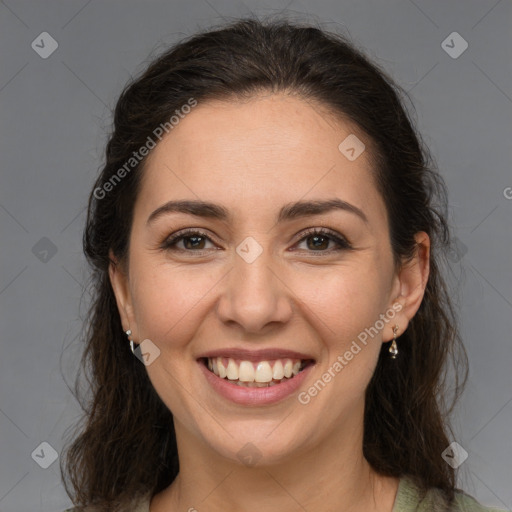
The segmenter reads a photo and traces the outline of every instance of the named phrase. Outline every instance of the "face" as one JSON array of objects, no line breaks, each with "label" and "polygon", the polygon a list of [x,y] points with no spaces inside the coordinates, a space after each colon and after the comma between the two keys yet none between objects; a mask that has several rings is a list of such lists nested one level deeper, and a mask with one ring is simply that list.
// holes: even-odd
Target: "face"
[{"label": "face", "polygon": [[146,163],[141,188],[135,206],[127,267],[111,267],[111,276],[124,328],[132,330],[135,343],[147,339],[161,351],[146,368],[153,386],[174,416],[178,440],[192,439],[202,450],[236,460],[249,448],[271,463],[340,438],[340,432],[362,432],[365,389],[374,371],[383,341],[392,340],[394,324],[399,324],[401,335],[420,303],[426,277],[419,264],[398,274],[394,270],[385,205],[375,186],[368,147],[355,160],[337,148],[352,133],[364,142],[367,136],[351,124],[329,118],[319,106],[289,95],[266,95],[243,102],[201,102],[152,151]]}]

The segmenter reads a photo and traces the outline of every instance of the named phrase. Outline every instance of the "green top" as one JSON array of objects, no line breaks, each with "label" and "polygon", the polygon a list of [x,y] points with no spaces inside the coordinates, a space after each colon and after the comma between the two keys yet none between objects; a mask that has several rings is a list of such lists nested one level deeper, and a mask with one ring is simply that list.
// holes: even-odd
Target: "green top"
[{"label": "green top", "polygon": [[434,488],[430,488],[422,498],[421,493],[417,486],[407,477],[401,477],[392,512],[492,512],[506,512],[503,510],[484,506],[471,496],[459,490],[455,490],[455,499],[450,507],[441,490]]},{"label": "green top", "polygon": [[[449,506],[441,490],[434,488],[429,489],[426,494],[422,497],[419,489],[409,477],[403,476],[400,481],[392,512],[507,512],[503,509],[499,509],[482,506],[479,502],[469,495],[460,490],[456,490],[454,502]],[[151,496],[147,494],[143,497],[134,503],[132,509],[125,512],[150,512],[149,508]],[[77,507],[63,511],[66,512],[94,512],[94,507],[87,507],[82,511]]]}]

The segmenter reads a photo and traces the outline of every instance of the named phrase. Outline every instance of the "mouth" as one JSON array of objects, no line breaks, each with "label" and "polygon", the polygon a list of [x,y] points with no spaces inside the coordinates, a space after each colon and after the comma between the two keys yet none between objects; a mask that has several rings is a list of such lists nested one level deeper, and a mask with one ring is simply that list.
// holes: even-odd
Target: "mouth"
[{"label": "mouth", "polygon": [[304,359],[293,357],[255,360],[251,356],[251,360],[240,358],[234,358],[220,355],[209,357],[201,357],[198,360],[207,370],[219,378],[232,384],[246,388],[267,388],[280,385],[292,380],[298,375],[310,366],[314,364],[315,360],[310,358]]}]

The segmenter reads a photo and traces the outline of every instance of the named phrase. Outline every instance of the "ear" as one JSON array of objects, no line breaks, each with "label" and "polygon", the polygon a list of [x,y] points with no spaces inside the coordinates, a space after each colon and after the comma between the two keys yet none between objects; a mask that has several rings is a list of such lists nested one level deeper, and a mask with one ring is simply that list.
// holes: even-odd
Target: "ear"
[{"label": "ear", "polygon": [[393,297],[397,297],[389,306],[395,305],[394,310],[397,311],[397,303],[401,304],[401,309],[387,325],[386,333],[384,333],[383,340],[390,341],[393,337],[393,326],[398,325],[397,337],[399,336],[407,329],[408,325],[418,310],[423,299],[429,275],[430,267],[430,239],[426,232],[421,231],[415,234],[416,246],[414,254],[410,261],[404,262],[396,278]]},{"label": "ear", "polygon": [[124,332],[131,328],[133,333],[137,333],[129,281],[127,273],[121,264],[110,250],[109,255],[110,262],[109,267],[109,277],[114,293]]}]

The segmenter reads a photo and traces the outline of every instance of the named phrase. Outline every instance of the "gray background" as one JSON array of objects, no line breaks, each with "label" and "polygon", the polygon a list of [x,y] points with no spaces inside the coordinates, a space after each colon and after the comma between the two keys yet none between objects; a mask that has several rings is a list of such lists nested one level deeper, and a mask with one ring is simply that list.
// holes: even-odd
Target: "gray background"
[{"label": "gray background", "polygon": [[[0,512],[61,511],[71,505],[61,485],[58,460],[43,470],[30,455],[36,450],[45,461],[50,451],[39,443],[47,442],[60,454],[64,434],[77,419],[80,412],[62,377],[72,383],[80,354],[80,317],[88,298],[83,286],[87,276],[80,246],[87,194],[102,161],[111,108],[128,77],[142,70],[150,57],[166,45],[222,19],[251,13],[266,14],[285,7],[291,16],[323,22],[325,27],[345,32],[409,91],[417,110],[417,122],[449,186],[452,221],[460,246],[451,256],[454,280],[461,284],[458,301],[465,340],[470,359],[470,380],[456,415],[456,439],[470,456],[459,468],[459,485],[488,505],[511,509],[512,411],[511,332],[512,305],[511,238],[512,186],[510,145],[512,112],[511,33],[512,7],[510,0],[452,1],[293,0],[285,2],[225,0],[157,2],[111,1],[8,1],[0,2],[1,65],[0,92],[1,118],[0,152],[1,156],[0,217],[1,243],[0,300],[2,355],[0,363]],[[440,44],[455,30],[468,42],[468,50],[453,59]],[[46,30],[58,43],[58,49],[45,60],[30,46]]]}]

